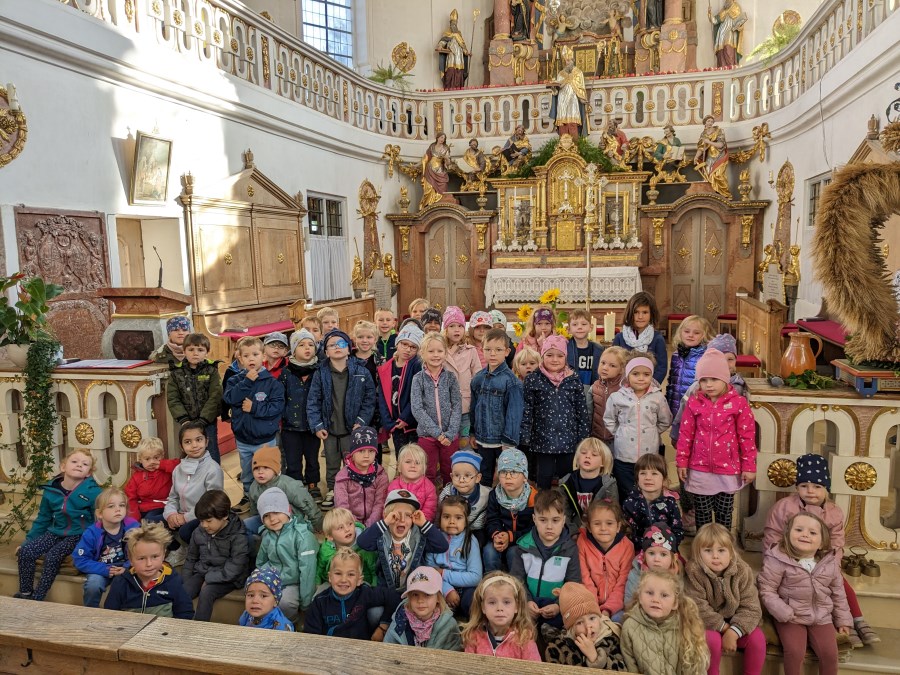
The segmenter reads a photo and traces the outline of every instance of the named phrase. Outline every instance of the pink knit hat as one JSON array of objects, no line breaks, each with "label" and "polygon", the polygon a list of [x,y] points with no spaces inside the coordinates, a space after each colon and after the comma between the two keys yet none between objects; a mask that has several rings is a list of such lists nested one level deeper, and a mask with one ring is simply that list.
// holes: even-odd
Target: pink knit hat
[{"label": "pink knit hat", "polygon": [[552,334],[544,339],[544,341],[541,347],[541,356],[551,349],[555,349],[565,354],[567,353],[567,341],[563,336],[556,334]]},{"label": "pink knit hat", "polygon": [[730,370],[725,355],[717,349],[708,348],[698,361],[696,368],[696,380],[699,381],[704,378],[712,378],[721,380],[726,383],[730,382]]},{"label": "pink knit hat", "polygon": [[454,306],[448,306],[445,310],[443,316],[442,328],[446,329],[450,324],[461,324],[464,328],[466,324],[465,316],[461,308]]},{"label": "pink knit hat", "polygon": [[648,357],[634,357],[627,362],[625,370],[625,377],[627,378],[634,369],[638,367],[646,367],[652,372],[655,370],[652,362]]}]

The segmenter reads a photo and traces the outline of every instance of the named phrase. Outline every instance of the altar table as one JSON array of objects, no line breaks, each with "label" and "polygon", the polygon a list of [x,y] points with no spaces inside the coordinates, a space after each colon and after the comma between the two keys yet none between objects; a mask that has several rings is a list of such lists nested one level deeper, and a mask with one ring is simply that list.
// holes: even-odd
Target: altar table
[{"label": "altar table", "polygon": [[[556,288],[560,290],[560,304],[568,304],[585,301],[586,292],[586,270],[582,268],[550,268],[528,269],[493,268],[488,270],[485,285],[486,307],[499,303],[518,302],[535,302],[547,289]],[[634,294],[642,290],[642,285],[638,267],[599,267],[591,269],[591,302],[625,302]]]}]

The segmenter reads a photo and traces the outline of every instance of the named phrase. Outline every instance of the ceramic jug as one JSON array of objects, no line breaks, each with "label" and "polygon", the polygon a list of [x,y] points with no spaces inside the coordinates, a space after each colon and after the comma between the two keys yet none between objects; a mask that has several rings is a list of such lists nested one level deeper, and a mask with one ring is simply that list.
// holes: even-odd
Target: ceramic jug
[{"label": "ceramic jug", "polygon": [[[790,341],[781,359],[780,373],[781,377],[785,378],[791,375],[799,375],[808,370],[816,370],[816,359],[822,350],[822,341],[815,335],[805,332],[791,332],[789,335]],[[810,346],[810,340],[814,340],[818,343],[816,352],[814,354]]]}]

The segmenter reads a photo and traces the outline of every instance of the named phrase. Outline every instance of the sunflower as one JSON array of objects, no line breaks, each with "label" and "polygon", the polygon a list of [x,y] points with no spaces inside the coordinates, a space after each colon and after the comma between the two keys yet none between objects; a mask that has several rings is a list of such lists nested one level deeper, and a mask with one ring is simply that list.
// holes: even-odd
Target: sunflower
[{"label": "sunflower", "polygon": [[559,326],[556,331],[558,335],[560,335],[568,340],[572,337],[565,326]]},{"label": "sunflower", "polygon": [[514,323],[513,326],[514,332],[517,337],[521,337],[523,333],[524,329],[522,324],[520,323]]},{"label": "sunflower", "polygon": [[517,316],[519,320],[523,322],[527,321],[534,312],[534,308],[528,304],[524,304],[518,308],[517,312]]},{"label": "sunflower", "polygon": [[557,288],[552,288],[544,292],[539,299],[540,304],[555,306],[555,304],[558,300],[560,295],[560,290]]}]

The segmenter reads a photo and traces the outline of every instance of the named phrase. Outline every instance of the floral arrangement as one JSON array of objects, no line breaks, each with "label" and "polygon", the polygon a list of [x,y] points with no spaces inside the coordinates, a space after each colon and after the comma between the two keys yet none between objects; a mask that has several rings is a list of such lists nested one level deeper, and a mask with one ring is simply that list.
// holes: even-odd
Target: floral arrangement
[{"label": "floral arrangement", "polygon": [[[557,312],[556,310],[560,295],[560,289],[556,288],[552,288],[545,291],[538,299],[539,305],[548,306],[553,310],[556,317],[556,323],[555,332],[567,339],[572,338],[566,327],[568,319],[568,312]],[[513,329],[516,336],[521,337],[524,333],[527,322],[534,312],[535,308],[528,304],[523,304],[518,308],[517,313],[518,322],[513,323]]]}]

